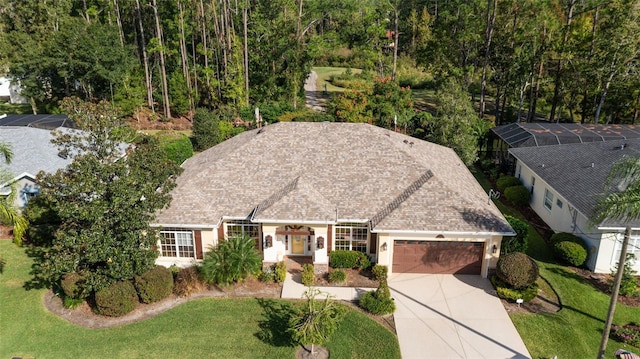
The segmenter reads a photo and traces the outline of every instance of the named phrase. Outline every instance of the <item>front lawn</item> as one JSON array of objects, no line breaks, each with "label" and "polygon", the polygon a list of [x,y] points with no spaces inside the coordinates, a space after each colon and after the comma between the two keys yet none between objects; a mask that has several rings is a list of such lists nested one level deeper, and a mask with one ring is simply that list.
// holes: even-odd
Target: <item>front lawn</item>
[{"label": "front lawn", "polygon": [[[26,290],[22,287],[28,279],[31,262],[22,249],[5,240],[0,242],[0,254],[8,261],[0,278],[0,358],[21,357],[50,358],[170,358],[174,357],[189,358],[205,357],[210,358],[293,358],[297,348],[288,344],[286,340],[264,340],[264,333],[280,326],[271,309],[292,304],[285,300],[233,299],[201,299],[186,303],[148,320],[129,325],[105,329],[88,329],[74,325],[49,312],[43,305],[44,289]],[[348,314],[328,345],[332,358],[400,358],[398,342],[394,334],[359,312],[349,309]]]},{"label": "front lawn", "polygon": [[[533,358],[551,358],[555,356],[559,358],[596,358],[598,352],[610,299],[609,295],[602,293],[570,269],[555,263],[550,250],[538,232],[530,225],[529,247],[527,252],[539,265],[541,276],[548,280],[558,294],[564,308],[556,313],[533,314],[529,313],[510,313],[511,318]],[[617,304],[614,324],[624,324],[628,322],[640,320],[640,308]],[[625,348],[633,352],[640,352],[640,350],[609,339],[605,358],[612,358],[616,349]],[[526,220],[517,210],[498,201],[494,201],[502,212]],[[474,174],[482,186],[488,191],[490,183],[478,169]]]}]

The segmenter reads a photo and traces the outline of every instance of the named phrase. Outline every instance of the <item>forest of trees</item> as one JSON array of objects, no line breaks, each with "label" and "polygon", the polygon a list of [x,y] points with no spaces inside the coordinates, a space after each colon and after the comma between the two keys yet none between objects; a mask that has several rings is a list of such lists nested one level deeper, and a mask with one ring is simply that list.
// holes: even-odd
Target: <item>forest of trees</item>
[{"label": "forest of trees", "polygon": [[162,120],[184,115],[190,119],[198,107],[231,109],[238,114],[259,104],[279,103],[295,110],[305,106],[303,84],[312,66],[339,66],[362,69],[375,76],[418,87],[436,90],[453,78],[474,102],[478,116],[495,115],[496,124],[520,119],[531,121],[538,113],[553,121],[609,123],[637,123],[640,109],[640,0],[337,0],[0,0],[0,71],[21,82],[24,94],[30,101],[34,111],[56,111],[62,97],[77,96],[86,100],[109,100],[129,115],[142,112]]}]

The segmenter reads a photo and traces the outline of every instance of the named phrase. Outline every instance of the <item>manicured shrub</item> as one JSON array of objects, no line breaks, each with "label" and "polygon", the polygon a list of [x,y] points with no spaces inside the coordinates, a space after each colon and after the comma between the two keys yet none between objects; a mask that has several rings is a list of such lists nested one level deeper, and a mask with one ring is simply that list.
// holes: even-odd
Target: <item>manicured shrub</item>
[{"label": "manicured shrub", "polygon": [[528,247],[529,225],[525,222],[517,218],[505,214],[505,217],[509,223],[516,233],[516,236],[510,237],[503,237],[500,254],[503,255],[514,252],[520,252],[525,253]]},{"label": "manicured shrub", "polygon": [[379,287],[374,291],[370,291],[365,293],[360,297],[359,304],[360,307],[369,312],[376,315],[392,314],[395,310],[395,303],[391,297],[389,288],[386,280],[380,282]]},{"label": "manicured shrub", "polygon": [[232,237],[226,240],[222,240],[217,246],[207,252],[200,268],[202,276],[207,283],[225,286],[244,280],[250,275],[256,275],[260,272],[262,265],[262,258],[255,248],[255,241],[250,237],[245,235],[241,237]]},{"label": "manicured shrub", "polygon": [[330,271],[328,276],[329,282],[334,283],[345,283],[347,278],[347,276],[346,272],[340,269],[335,269],[335,270]]},{"label": "manicured shrub", "polygon": [[517,289],[525,288],[534,284],[538,278],[539,272],[537,264],[528,256],[526,254],[518,252],[514,252],[503,256],[499,259],[496,268],[496,274],[500,280],[506,283],[509,287]]},{"label": "manicured shrub", "polygon": [[330,257],[330,261],[329,265],[333,268],[355,268],[363,270],[370,267],[371,263],[367,255],[361,252],[357,251],[340,250],[336,250],[331,252]]},{"label": "manicured shrub", "polygon": [[186,136],[183,135],[178,137],[174,136],[165,136],[160,138],[160,146],[167,155],[170,160],[179,165],[180,165],[187,159],[193,156],[193,146],[191,140]]},{"label": "manicured shrub", "polygon": [[[633,263],[635,259],[635,255],[631,253],[627,253],[626,259],[623,268],[623,272],[622,276],[619,290],[619,294],[625,296],[631,296],[635,294],[638,288],[638,284],[637,280],[635,276],[636,272],[633,268]],[[614,271],[611,272],[614,277],[617,272],[619,267],[619,263],[616,263]],[[613,282],[611,285],[611,290],[613,290]]]},{"label": "manicured shrub", "polygon": [[492,276],[491,281],[496,289],[497,294],[499,298],[515,302],[517,299],[521,299],[525,302],[528,302],[534,299],[537,295],[539,286],[535,283],[527,287],[520,289],[509,288],[507,284],[500,280],[497,276]]},{"label": "manicured shrub", "polygon": [[66,297],[73,298],[82,299],[88,296],[82,290],[82,286],[78,285],[86,279],[81,275],[75,272],[71,272],[64,275],[61,281],[61,287]]},{"label": "manicured shrub", "polygon": [[521,180],[513,176],[503,176],[499,178],[498,178],[496,182],[497,187],[500,192],[504,192],[506,188],[510,187],[515,186],[521,185]]},{"label": "manicured shrub", "polygon": [[274,281],[274,276],[275,278],[273,267],[269,267],[263,269],[258,276],[258,280],[262,282],[269,283],[275,282]]},{"label": "manicured shrub", "polygon": [[82,298],[75,298],[64,295],[63,304],[65,308],[69,309],[73,309],[78,307],[83,304],[85,300]]},{"label": "manicured shrub", "polygon": [[167,297],[172,293],[174,285],[173,275],[169,269],[163,266],[157,266],[138,276],[134,276],[134,285],[138,294],[140,301],[147,304],[159,301]]},{"label": "manicured shrub", "polygon": [[553,248],[553,252],[555,257],[561,261],[573,266],[581,266],[586,260],[587,256],[587,252],[585,248],[581,245],[577,243],[568,241],[563,241],[555,244]]},{"label": "manicured shrub", "polygon": [[274,271],[274,281],[277,283],[283,283],[286,277],[287,270],[286,265],[284,261],[280,261],[275,264]]},{"label": "manicured shrub", "polygon": [[302,283],[306,286],[311,286],[313,285],[315,281],[315,277],[314,268],[312,264],[304,264],[302,267]]},{"label": "manicured shrub", "polygon": [[132,283],[128,281],[119,281],[121,282],[116,282],[105,288],[95,293],[95,309],[98,314],[102,315],[115,317],[122,316],[132,311],[138,305],[138,297],[135,289]]},{"label": "manicured shrub", "polygon": [[554,233],[550,238],[550,243],[552,246],[560,242],[566,241],[578,243],[586,248],[586,244],[582,238],[571,233],[561,232],[557,233]]},{"label": "manicured shrub", "polygon": [[379,281],[386,281],[388,277],[388,267],[383,265],[375,265],[372,270],[373,278]]},{"label": "manicured shrub", "polygon": [[521,206],[525,206],[529,204],[531,198],[531,194],[527,188],[521,185],[512,186],[505,189],[504,192],[505,198],[516,205]]},{"label": "manicured shrub", "polygon": [[201,278],[197,267],[192,266],[192,267],[181,268],[178,272],[175,277],[175,281],[173,290],[175,294],[182,297],[186,297],[192,294],[202,290],[205,288],[205,284]]},{"label": "manicured shrub", "polygon": [[623,343],[640,348],[640,325],[632,322],[624,325],[612,325],[611,332],[611,336],[616,340]]}]

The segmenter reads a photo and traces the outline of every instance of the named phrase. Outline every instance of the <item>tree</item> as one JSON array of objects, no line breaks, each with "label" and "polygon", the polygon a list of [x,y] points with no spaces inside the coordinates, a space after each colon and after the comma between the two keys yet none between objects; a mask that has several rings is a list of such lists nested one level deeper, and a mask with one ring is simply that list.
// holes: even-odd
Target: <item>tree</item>
[{"label": "tree", "polygon": [[[0,222],[4,225],[13,226],[14,243],[21,244],[23,236],[26,231],[28,224],[26,220],[17,208],[15,208],[14,204],[16,193],[15,189],[12,188],[11,194],[0,199]],[[0,142],[0,156],[4,157],[6,163],[9,164],[14,156],[10,146],[7,144]],[[0,173],[0,183],[5,182],[5,180],[10,180],[11,175],[7,173]]]},{"label": "tree", "polygon": [[631,233],[631,221],[640,219],[640,158],[634,157],[625,157],[613,165],[604,187],[605,195],[597,204],[591,219],[593,224],[600,224],[604,221],[619,221],[625,224],[625,229],[617,271],[614,281],[609,307],[599,351],[598,358],[604,358],[607,343],[610,332],[622,278],[627,257],[627,250]]},{"label": "tree", "polygon": [[243,236],[235,236],[221,241],[216,247],[212,248],[206,253],[200,269],[203,279],[209,283],[224,286],[228,286],[235,282],[240,282],[252,275],[257,275],[261,269],[262,261],[261,255],[255,248],[255,240],[245,233]]},{"label": "tree", "polygon": [[337,328],[344,315],[344,309],[333,301],[328,294],[322,302],[315,299],[322,292],[316,288],[311,288],[303,293],[307,300],[306,304],[303,309],[291,317],[289,324],[289,331],[295,341],[303,345],[311,345],[311,356],[315,355],[315,344],[325,344]]},{"label": "tree", "polygon": [[97,104],[85,103],[76,98],[63,101],[62,106],[80,131],[59,131],[55,140],[64,154],[75,158],[68,167],[53,174],[40,174],[36,180],[42,192],[35,203],[45,210],[54,212],[59,223],[54,230],[51,242],[42,245],[43,254],[37,263],[36,280],[51,285],[57,284],[64,274],[75,272],[85,277],[80,288],[86,294],[98,291],[118,281],[129,280],[153,267],[158,253],[155,247],[157,240],[156,231],[148,225],[154,218],[156,211],[168,205],[171,198],[169,192],[175,186],[174,179],[180,171],[179,166],[168,160],[159,147],[156,140],[150,137],[140,137],[117,116],[109,103],[103,102]]}]

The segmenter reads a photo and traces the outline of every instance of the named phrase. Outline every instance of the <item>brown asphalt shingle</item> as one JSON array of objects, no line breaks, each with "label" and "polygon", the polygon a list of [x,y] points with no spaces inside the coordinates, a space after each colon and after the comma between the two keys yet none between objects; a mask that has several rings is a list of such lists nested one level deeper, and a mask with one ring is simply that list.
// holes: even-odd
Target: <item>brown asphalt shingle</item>
[{"label": "brown asphalt shingle", "polygon": [[486,194],[454,152],[448,148],[367,124],[291,122],[270,125],[260,130],[248,131],[203,152],[183,163],[184,171],[178,179],[171,206],[158,214],[157,223],[163,225],[217,225],[221,218],[251,218],[258,222],[272,220],[298,222],[305,221],[333,223],[337,221],[373,220],[374,230],[440,231],[509,233],[513,231],[493,203],[488,203]]}]

